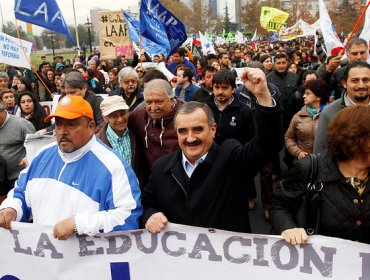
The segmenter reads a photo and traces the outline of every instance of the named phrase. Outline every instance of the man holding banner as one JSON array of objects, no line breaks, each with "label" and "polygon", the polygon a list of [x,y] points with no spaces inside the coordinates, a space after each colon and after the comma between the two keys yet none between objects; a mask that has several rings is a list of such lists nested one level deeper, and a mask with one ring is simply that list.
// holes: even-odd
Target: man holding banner
[{"label": "man holding banner", "polygon": [[45,118],[45,123],[55,117],[55,127],[57,142],[52,144],[39,153],[33,160],[29,167],[21,172],[14,189],[10,191],[7,198],[0,207],[0,226],[9,229],[12,221],[26,222],[32,217],[34,223],[54,226],[53,234],[56,239],[65,240],[75,233],[93,235],[101,231],[106,232],[117,230],[126,230],[137,229],[139,225],[138,220],[142,212],[140,201],[140,191],[137,179],[132,169],[120,156],[96,139],[94,132],[95,126],[93,111],[89,103],[80,96],[65,96],[58,104],[54,113]]},{"label": "man holding banner", "polygon": [[245,86],[257,97],[256,114],[256,125],[257,129],[255,138],[244,145],[235,140],[231,139],[218,146],[213,141],[216,131],[216,125],[211,111],[207,105],[197,102],[188,102],[180,108],[175,118],[175,125],[180,149],[157,160],[152,167],[152,174],[143,192],[142,201],[144,207],[143,224],[152,233],[159,232],[165,227],[168,221],[189,225],[222,229],[240,232],[251,232],[248,214],[248,204],[245,200],[248,196],[247,179],[254,176],[267,161],[271,155],[281,147],[282,142],[276,141],[281,133],[280,114],[280,107],[272,98],[268,90],[265,74],[259,69],[246,68],[242,76]]}]

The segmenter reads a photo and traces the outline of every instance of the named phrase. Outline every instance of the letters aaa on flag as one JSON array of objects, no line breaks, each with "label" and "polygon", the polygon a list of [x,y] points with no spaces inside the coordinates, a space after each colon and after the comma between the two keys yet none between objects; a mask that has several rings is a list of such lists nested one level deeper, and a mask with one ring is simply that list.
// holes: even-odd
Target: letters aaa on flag
[{"label": "letters aaa on flag", "polygon": [[289,14],[276,8],[268,7],[263,6],[261,9],[260,22],[261,26],[265,29],[270,32],[278,32],[282,26],[287,20],[289,16]]},{"label": "letters aaa on flag", "polygon": [[142,0],[140,10],[140,32],[142,36],[147,38],[156,43],[164,47],[168,50],[169,56],[173,50],[178,48],[186,41],[187,37],[185,30],[185,26],[157,0]]},{"label": "letters aaa on flag", "polygon": [[64,35],[75,45],[75,43],[71,34],[69,31],[65,21],[57,3],[56,0],[15,0],[14,9],[15,14],[15,18],[22,21],[27,22],[43,27]]},{"label": "letters aaa on flag", "polygon": [[[140,44],[140,24],[139,20],[129,13],[124,11],[123,12],[123,13],[125,17],[127,26],[129,33],[130,38],[135,44],[139,46]],[[167,50],[166,48],[153,42],[149,39],[142,37],[142,46],[146,51],[148,53],[151,55],[159,54],[162,53],[167,56],[168,55]]]}]

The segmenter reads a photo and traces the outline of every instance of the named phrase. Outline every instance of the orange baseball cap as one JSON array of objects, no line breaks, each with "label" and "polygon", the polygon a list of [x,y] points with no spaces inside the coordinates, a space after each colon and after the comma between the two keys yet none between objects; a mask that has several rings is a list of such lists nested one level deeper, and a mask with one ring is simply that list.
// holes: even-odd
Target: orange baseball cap
[{"label": "orange baseball cap", "polygon": [[66,119],[75,119],[80,117],[83,116],[89,117],[90,119],[94,119],[93,115],[93,111],[91,105],[85,100],[82,97],[78,96],[73,96],[69,95],[62,98],[58,103],[55,111],[44,119],[44,122],[48,122],[54,117],[60,117]]}]

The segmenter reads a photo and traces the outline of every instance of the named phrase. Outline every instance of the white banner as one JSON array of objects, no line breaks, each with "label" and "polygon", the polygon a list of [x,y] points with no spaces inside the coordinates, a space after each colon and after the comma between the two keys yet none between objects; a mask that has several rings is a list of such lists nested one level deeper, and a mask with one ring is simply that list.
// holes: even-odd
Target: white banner
[{"label": "white banner", "polygon": [[72,237],[65,241],[57,240],[53,237],[52,227],[13,222],[11,231],[0,228],[0,279],[38,280],[75,279],[103,280],[154,279],[166,280],[210,279],[215,280],[236,279],[282,279],[286,280],[323,279],[370,279],[370,245],[338,239],[319,236],[310,237],[309,244],[302,246],[294,246],[287,243],[278,236],[269,236],[237,233],[171,224],[161,234],[151,234],[144,230],[125,232],[117,232],[93,237],[83,236]]},{"label": "white banner", "polygon": [[279,30],[279,40],[284,41],[292,40],[299,37],[312,36],[314,35],[315,31],[314,27],[301,19],[300,19],[292,26],[287,28],[283,27]]},{"label": "white banner", "polygon": [[23,51],[18,38],[13,37],[1,32],[0,33],[0,63],[2,63],[18,67],[23,67],[31,70],[29,60],[30,62],[30,57],[32,45],[29,41],[21,40],[24,51]]}]

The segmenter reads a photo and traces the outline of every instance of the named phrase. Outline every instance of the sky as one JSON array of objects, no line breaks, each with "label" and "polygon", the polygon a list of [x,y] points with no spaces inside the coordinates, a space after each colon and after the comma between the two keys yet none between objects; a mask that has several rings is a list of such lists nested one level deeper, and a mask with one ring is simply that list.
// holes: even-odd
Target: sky
[{"label": "sky", "polygon": [[[111,10],[127,9],[129,5],[130,6],[137,6],[140,0],[74,0],[76,15],[77,24],[82,24],[86,22],[87,15],[90,17],[90,9],[98,7],[99,8],[103,8]],[[74,25],[73,8],[73,0],[56,0],[61,10],[67,25]],[[15,22],[14,11],[14,0],[0,0],[0,3],[2,11],[2,15],[4,23],[8,21]],[[225,2],[229,3],[228,4],[230,16],[233,21],[234,15],[235,5],[232,5],[236,2],[232,0],[218,0],[219,12],[220,14],[224,14],[224,10]],[[41,33],[42,28],[34,27],[34,33]],[[25,31],[25,24],[21,24],[24,29]],[[20,0],[23,1],[33,1],[31,0]]]},{"label": "sky", "polygon": [[[87,15],[90,17],[90,9],[97,7],[101,8],[105,8],[111,10],[119,10],[122,8],[127,10],[128,6],[138,5],[139,0],[74,0],[75,9],[76,13],[76,18],[77,24],[81,23],[82,24],[86,22]],[[67,24],[68,25],[74,25],[73,9],[72,0],[56,0]],[[4,24],[8,21],[15,22],[14,11],[14,0],[0,0],[0,5],[1,5]],[[21,0],[24,1],[33,1],[31,0]],[[34,33],[38,33],[36,29]]]}]

